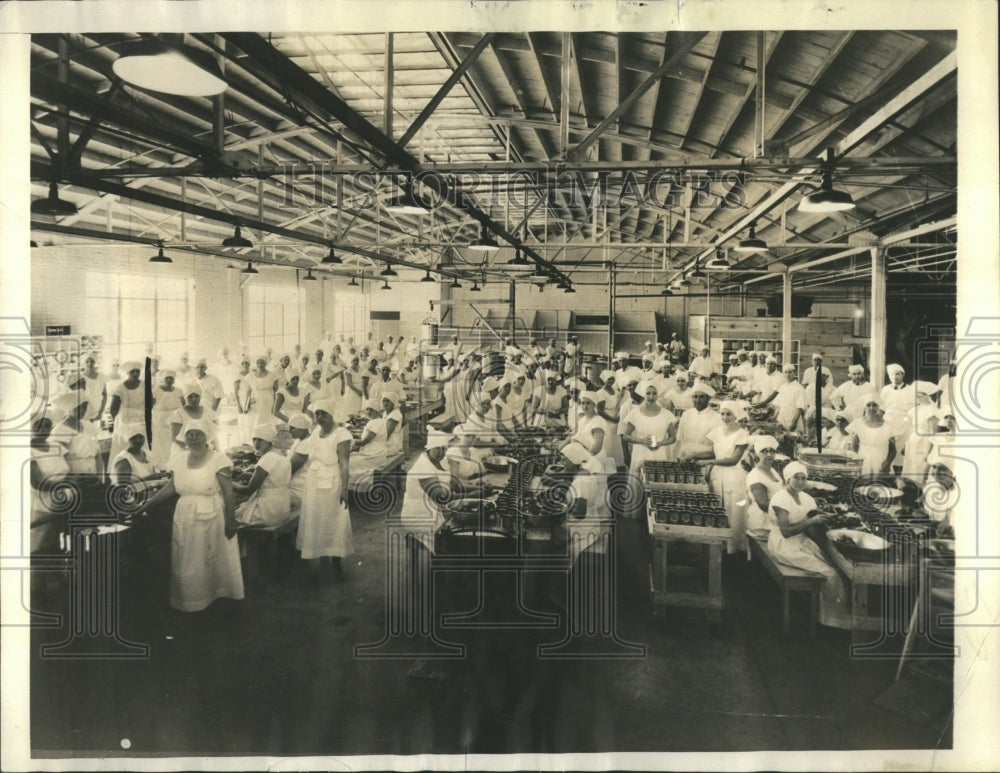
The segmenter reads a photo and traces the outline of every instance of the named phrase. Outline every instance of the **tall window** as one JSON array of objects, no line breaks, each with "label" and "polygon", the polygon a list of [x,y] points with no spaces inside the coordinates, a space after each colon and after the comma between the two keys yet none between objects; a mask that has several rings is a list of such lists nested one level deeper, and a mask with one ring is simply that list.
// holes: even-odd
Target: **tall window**
[{"label": "tall window", "polygon": [[187,337],[189,306],[188,280],[184,278],[144,275],[116,274],[100,272],[88,272],[86,279],[87,310],[91,334],[103,335],[108,357],[142,357],[148,345],[165,360],[175,358],[187,347]]},{"label": "tall window", "polygon": [[269,347],[279,354],[291,350],[300,339],[299,330],[299,315],[301,306],[299,300],[299,290],[293,287],[275,286],[253,284],[247,289],[249,342],[251,356],[255,357],[262,353]]},{"label": "tall window", "polygon": [[339,341],[341,334],[346,339],[352,337],[358,343],[364,341],[370,325],[369,320],[369,308],[367,296],[357,293],[336,293],[333,298],[333,331]]}]

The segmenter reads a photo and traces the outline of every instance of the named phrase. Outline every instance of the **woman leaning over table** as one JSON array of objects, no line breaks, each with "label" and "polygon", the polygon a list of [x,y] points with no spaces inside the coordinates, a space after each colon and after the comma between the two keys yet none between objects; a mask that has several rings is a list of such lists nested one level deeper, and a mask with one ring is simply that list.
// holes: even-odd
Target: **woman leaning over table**
[{"label": "woman leaning over table", "polygon": [[279,525],[290,519],[290,498],[288,486],[292,474],[290,460],[273,448],[277,432],[274,424],[264,424],[255,428],[252,433],[254,449],[258,459],[250,481],[246,485],[234,484],[234,494],[247,497],[245,501],[236,508],[236,520],[242,524],[270,526]]},{"label": "woman leaning over table", "polygon": [[307,465],[296,544],[302,558],[309,563],[311,577],[317,581],[320,561],[325,558],[331,559],[335,576],[339,578],[342,574],[342,559],[354,553],[353,536],[347,500],[350,474],[349,462],[352,438],[347,429],[336,425],[334,418],[335,405],[329,400],[320,400],[313,407],[317,426],[309,437],[298,445],[292,458],[292,471]]},{"label": "woman leaning over table", "polygon": [[819,609],[819,622],[825,626],[847,629],[852,627],[851,605],[844,580],[825,553],[834,549],[817,529],[830,521],[835,514],[818,511],[814,498],[804,491],[807,480],[807,468],[799,462],[790,462],[783,471],[785,486],[771,497],[769,510],[777,525],[771,532],[768,541],[768,550],[775,562],[821,574],[824,580],[821,590]]},{"label": "woman leaning over table", "polygon": [[82,390],[71,390],[58,396],[53,402],[53,415],[62,418],[52,429],[52,437],[58,441],[66,448],[66,459],[71,473],[96,473],[99,448],[94,425],[82,419],[88,408],[86,393]]},{"label": "woman leaning over table", "polygon": [[211,450],[209,444],[216,430],[212,422],[204,419],[186,421],[181,431],[186,448],[174,456],[169,465],[173,479],[149,499],[146,506],[151,508],[175,495],[179,496],[175,509],[172,528],[170,602],[172,607],[187,612],[201,611],[218,598],[242,599],[244,595],[238,543],[234,538],[237,528],[231,473],[231,461],[221,452]]}]

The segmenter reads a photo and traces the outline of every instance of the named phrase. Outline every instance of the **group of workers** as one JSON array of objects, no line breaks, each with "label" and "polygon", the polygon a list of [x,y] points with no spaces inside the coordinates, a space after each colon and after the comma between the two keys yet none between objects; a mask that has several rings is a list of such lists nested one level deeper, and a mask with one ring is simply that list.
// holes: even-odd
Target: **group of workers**
[{"label": "group of workers", "polygon": [[[937,452],[940,424],[954,432],[949,373],[937,384],[919,381],[907,385],[902,367],[889,365],[890,383],[877,392],[859,365],[850,366],[848,382],[835,386],[818,353],[801,377],[791,363],[781,367],[773,353],[739,351],[723,374],[706,347],[684,367],[688,352],[675,333],[667,344],[646,343],[641,353],[618,352],[604,371],[586,365],[576,336],[542,347],[534,337],[521,345],[506,338],[465,351],[457,337],[437,350],[440,366],[422,382],[441,385],[446,410],[427,431],[425,450],[408,470],[403,516],[440,522],[447,499],[484,494],[482,459],[529,427],[549,430],[589,514],[607,517],[606,479],[615,472],[628,471],[634,486],[645,460],[688,461],[703,465],[711,489],[720,496],[733,528],[730,553],[744,551],[747,533],[770,532],[776,557],[801,564],[824,559],[802,543],[808,523],[820,517],[799,484],[796,464],[786,465],[783,480],[771,468],[778,443],[771,435],[751,434],[748,413],[773,406],[776,420],[787,433],[805,431],[817,409],[817,381],[824,426],[820,440],[825,449],[858,452],[867,473],[900,473],[922,487],[946,462]],[[151,362],[153,444],[146,445],[144,367],[133,360],[102,376],[88,357],[81,377],[33,423],[31,485],[70,472],[97,472],[98,454],[93,427],[108,411],[114,426],[108,469],[117,484],[170,478],[148,501],[149,508],[176,495],[170,602],[181,611],[203,609],[216,597],[242,598],[238,548],[232,538],[239,525],[277,525],[299,513],[296,546],[316,571],[316,559],[330,559],[339,575],[340,561],[354,551],[346,496],[350,481],[373,475],[392,455],[402,453],[404,388],[415,381],[420,350],[415,341],[369,340],[359,346],[349,339],[303,355],[299,347],[278,357],[271,351],[252,359],[223,350],[214,365],[182,355],[175,368],[161,370]],[[251,441],[258,460],[250,480],[234,484],[230,459],[221,451],[234,441]],[[842,596],[834,573],[820,620],[838,620],[834,599]],[[363,411],[367,420],[357,440],[342,424]],[[295,442],[288,449],[275,445],[281,430]],[[709,404],[718,395],[724,398],[715,411]],[[624,516],[639,516],[637,505]]]}]

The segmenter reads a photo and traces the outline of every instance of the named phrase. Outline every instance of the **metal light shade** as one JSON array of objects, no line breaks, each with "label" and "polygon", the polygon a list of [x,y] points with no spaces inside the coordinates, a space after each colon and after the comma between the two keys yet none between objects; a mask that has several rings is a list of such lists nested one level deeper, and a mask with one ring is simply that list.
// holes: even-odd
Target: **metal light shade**
[{"label": "metal light shade", "polygon": [[30,205],[30,209],[31,213],[35,214],[55,216],[58,215],[69,215],[76,214],[78,210],[77,206],[71,202],[59,198],[58,193],[58,187],[56,183],[52,181],[49,188],[49,193],[46,198],[33,200]]},{"label": "metal light shade", "polygon": [[311,269],[307,270],[307,274],[303,277],[303,281],[317,281],[317,278],[311,274]]},{"label": "metal light shade", "polygon": [[450,288],[457,289],[461,289],[461,285],[458,281],[456,277],[451,284],[449,286]]},{"label": "metal light shade", "polygon": [[161,243],[159,246],[157,255],[154,256],[149,259],[149,262],[154,263],[173,263],[172,259],[164,255],[164,249]]},{"label": "metal light shade", "polygon": [[521,248],[516,249],[515,258],[507,262],[507,266],[527,266],[531,265],[531,261],[524,257],[520,249]]},{"label": "metal light shade", "polygon": [[348,286],[353,286],[355,287],[360,286],[355,276],[351,276],[351,282],[348,283]]},{"label": "metal light shade", "polygon": [[680,288],[687,288],[692,286],[692,284],[686,277],[682,277],[676,280],[673,286]]},{"label": "metal light shade", "polygon": [[395,277],[399,275],[387,262],[386,268],[379,272],[379,275],[385,277]]},{"label": "metal light shade", "polygon": [[234,227],[234,235],[223,240],[222,246],[229,248],[249,248],[253,247],[253,243],[242,236],[240,225]]},{"label": "metal light shade", "polygon": [[395,194],[389,199],[386,205],[386,210],[395,214],[416,215],[425,214],[428,210],[414,195],[411,189],[407,189],[402,192]]},{"label": "metal light shade", "polygon": [[127,83],[153,91],[181,96],[212,96],[224,92],[227,86],[222,73],[214,58],[208,53],[185,44],[170,44],[155,40],[145,40],[130,45],[112,64],[112,69],[117,76]]},{"label": "metal light shade", "polygon": [[742,240],[733,248],[735,252],[748,253],[754,253],[768,250],[768,247],[765,241],[756,237],[755,230],[755,224],[751,224],[749,228],[749,234],[748,238]]},{"label": "metal light shade", "polygon": [[674,294],[669,286],[667,287],[666,287],[661,291],[661,295],[666,296],[671,296]]},{"label": "metal light shade", "polygon": [[328,255],[321,260],[321,265],[339,265],[343,262],[335,253],[334,247],[331,244]]},{"label": "metal light shade", "polygon": [[499,249],[499,244],[489,233],[485,225],[481,229],[480,237],[470,242],[469,249],[479,251],[491,251]]},{"label": "metal light shade", "polygon": [[571,284],[564,286],[564,292],[567,293],[576,293],[576,291]]},{"label": "metal light shade", "polygon": [[695,269],[688,275],[692,278],[704,278],[706,275],[697,263]]},{"label": "metal light shade", "polygon": [[246,268],[241,270],[240,274],[245,274],[254,275],[259,274],[259,271],[252,267],[252,262],[248,261]]},{"label": "metal light shade", "polygon": [[435,281],[433,277],[431,277],[429,269],[427,269],[426,272],[425,277],[424,277],[419,281],[422,282],[433,282]]},{"label": "metal light shade", "polygon": [[798,210],[805,212],[829,212],[850,210],[855,208],[855,204],[850,194],[834,189],[832,183],[832,172],[824,171],[821,189],[802,198],[799,203]]},{"label": "metal light shade", "polygon": [[391,288],[386,278],[383,285],[380,289],[385,290],[390,290]]},{"label": "metal light shade", "polygon": [[723,257],[714,258],[706,264],[705,268],[709,270],[729,270],[730,266],[729,262]]}]

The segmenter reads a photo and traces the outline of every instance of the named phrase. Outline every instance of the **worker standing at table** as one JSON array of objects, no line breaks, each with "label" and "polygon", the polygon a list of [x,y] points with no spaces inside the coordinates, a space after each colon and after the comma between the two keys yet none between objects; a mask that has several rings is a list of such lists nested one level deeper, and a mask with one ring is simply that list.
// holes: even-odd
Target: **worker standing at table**
[{"label": "worker standing at table", "polygon": [[603,453],[613,461],[617,469],[625,466],[621,435],[619,428],[621,418],[622,392],[618,387],[616,374],[613,370],[607,369],[600,373],[601,387],[595,394],[597,412],[607,423]]},{"label": "worker standing at table", "polygon": [[857,364],[852,364],[848,369],[848,380],[835,387],[830,396],[831,403],[838,410],[846,412],[851,420],[860,418],[860,413],[854,414],[855,407],[863,408],[862,398],[875,393],[875,387],[865,379],[864,366]]},{"label": "worker standing at table", "polygon": [[153,438],[151,451],[153,464],[161,468],[165,468],[171,453],[174,436],[170,423],[170,418],[185,402],[185,397],[179,387],[175,386],[176,373],[172,370],[166,369],[159,372],[160,383],[152,389],[154,401],[152,412],[152,430]]},{"label": "worker standing at table", "polygon": [[740,463],[750,442],[749,434],[738,422],[745,416],[743,408],[737,401],[725,401],[720,405],[719,416],[721,424],[710,431],[705,438],[713,445],[710,453],[701,452],[688,457],[710,465],[708,478],[711,491],[720,497],[735,536],[729,540],[727,548],[730,554],[744,551],[746,547],[746,521],[745,510],[740,504],[746,497],[746,472]]},{"label": "worker standing at table", "polygon": [[382,414],[382,405],[370,399],[366,404],[366,409],[369,419],[364,428],[360,439],[354,443],[350,456],[350,478],[366,485],[370,485],[376,471],[384,467],[387,455],[387,432],[386,421]]},{"label": "worker standing at table", "polygon": [[58,535],[60,531],[60,521],[65,519],[61,509],[54,506],[53,496],[41,494],[50,486],[64,479],[70,471],[65,455],[65,448],[58,442],[50,437],[54,424],[48,416],[40,415],[31,424],[29,477],[31,489],[30,552],[55,552],[58,548]]},{"label": "worker standing at table", "polygon": [[244,594],[238,544],[234,539],[237,527],[231,477],[231,462],[222,452],[210,450],[209,444],[215,433],[215,426],[209,421],[203,419],[187,421],[180,431],[187,449],[174,456],[169,466],[174,477],[146,502],[146,508],[152,508],[175,495],[179,496],[174,512],[172,529],[170,601],[172,607],[185,612],[201,611],[218,598],[242,599]]},{"label": "worker standing at table", "polygon": [[597,413],[597,403],[600,398],[595,392],[584,391],[579,394],[579,414],[575,431],[562,445],[561,450],[574,443],[586,449],[594,463],[591,467],[606,474],[614,473],[617,469],[614,459],[610,458],[605,451],[605,445],[610,431],[607,421]]},{"label": "worker standing at table", "polygon": [[404,523],[408,522],[414,525],[416,540],[430,551],[434,549],[434,532],[444,521],[442,505],[451,498],[451,471],[444,457],[452,438],[450,434],[438,431],[427,426],[425,449],[418,457],[406,475],[406,488],[402,504],[401,517]]},{"label": "worker standing at table", "polygon": [[[629,444],[631,451],[630,464],[629,468],[633,486],[639,486],[638,475],[644,461],[667,461],[667,447],[675,442],[677,421],[671,412],[659,405],[657,389],[647,381],[642,381],[637,388],[637,393],[643,396],[643,402],[630,410],[623,419],[623,441]],[[626,515],[630,517],[638,517],[641,510],[641,506]]]},{"label": "worker standing at table", "polygon": [[249,420],[255,426],[265,423],[273,423],[275,419],[272,413],[276,390],[279,376],[268,370],[266,356],[259,356],[256,360],[256,370],[251,373],[247,379],[248,384],[252,397],[252,405]]},{"label": "worker standing at table", "polygon": [[773,466],[778,447],[778,441],[770,435],[755,435],[750,438],[752,447],[757,461],[746,477],[747,510],[746,531],[748,537],[764,540],[768,539],[772,528],[776,528],[777,524],[773,520],[769,510],[771,497],[784,486],[784,482],[781,476]]},{"label": "worker standing at table", "polygon": [[296,470],[307,464],[305,484],[296,539],[296,547],[310,568],[309,574],[312,581],[318,581],[321,560],[330,558],[335,577],[340,578],[343,570],[342,559],[354,554],[353,535],[347,501],[347,493],[350,476],[351,436],[347,429],[335,425],[333,412],[335,407],[330,400],[316,402],[314,409],[317,426],[309,437],[298,446],[291,462],[292,469]]},{"label": "worker standing at table", "polygon": [[481,478],[485,471],[476,448],[474,446],[478,432],[464,425],[458,425],[452,430],[457,443],[448,448],[445,455],[449,471],[450,489],[454,498],[476,497],[485,493]]},{"label": "worker standing at table", "polygon": [[362,408],[362,396],[363,390],[362,381],[363,375],[360,368],[360,359],[356,356],[351,356],[349,367],[344,370],[342,377],[343,383],[341,399],[335,403],[338,420],[343,421],[352,415],[359,413]]},{"label": "worker standing at table", "polygon": [[88,406],[86,393],[81,389],[73,389],[58,396],[53,402],[53,417],[61,419],[52,428],[52,437],[64,446],[66,459],[71,473],[87,473],[96,474],[98,467],[98,458],[100,450],[96,435],[96,429],[92,423],[83,421],[82,416],[86,414]]},{"label": "worker standing at table", "polygon": [[806,406],[806,392],[797,380],[797,372],[795,366],[787,362],[782,369],[786,381],[779,389],[772,403],[777,410],[776,420],[787,432],[794,433],[804,428],[804,417]]},{"label": "worker standing at table", "polygon": [[102,417],[108,397],[106,377],[97,370],[95,357],[89,354],[84,361],[84,369],[82,374],[83,388],[87,397],[88,409],[84,418],[89,421],[97,421]]},{"label": "worker standing at table", "polygon": [[878,397],[873,394],[863,399],[864,408],[861,418],[856,419],[848,425],[847,430],[852,436],[852,449],[862,457],[862,475],[886,474],[890,471],[892,462],[896,456],[895,431],[894,427],[884,420],[884,415],[881,403]]},{"label": "worker standing at table", "polygon": [[714,390],[704,383],[698,383],[691,388],[693,407],[682,414],[677,427],[677,447],[676,457],[680,462],[694,458],[701,454],[709,454],[712,450],[712,444],[707,438],[709,431],[722,424],[718,412],[709,408],[710,399],[715,395]]},{"label": "worker standing at table", "polygon": [[156,471],[146,441],[146,432],[144,423],[136,423],[125,428],[128,436],[128,447],[111,460],[109,466],[112,482],[121,485],[136,483],[161,476]]},{"label": "worker standing at table", "polygon": [[[768,552],[776,562],[823,575],[823,584],[821,588],[818,619],[821,625],[845,629],[852,628],[851,604],[844,581],[819,543],[813,540],[814,527],[828,524],[835,515],[819,511],[814,499],[804,490],[807,482],[807,468],[802,464],[793,460],[783,470],[785,486],[771,497],[769,510],[778,527],[772,529],[768,541]],[[833,550],[824,536],[817,534],[816,539],[820,539],[826,546],[826,550]]]}]

